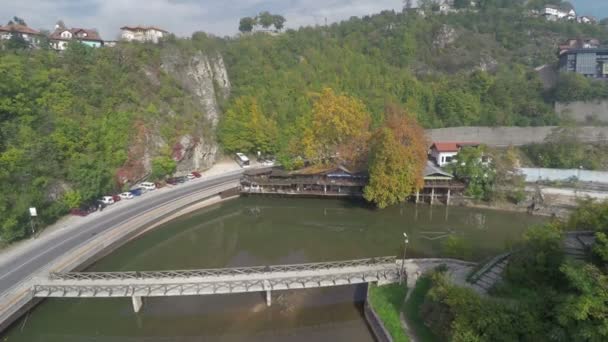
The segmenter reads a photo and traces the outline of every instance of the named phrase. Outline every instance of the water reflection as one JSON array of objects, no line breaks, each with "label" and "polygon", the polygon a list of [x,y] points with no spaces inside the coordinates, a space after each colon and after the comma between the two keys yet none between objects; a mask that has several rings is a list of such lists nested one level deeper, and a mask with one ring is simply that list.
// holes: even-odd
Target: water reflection
[{"label": "water reflection", "polygon": [[[400,255],[402,251],[401,233],[406,232],[410,238],[407,257],[420,256],[428,257],[457,254],[473,259],[481,259],[503,250],[507,244],[517,240],[528,225],[540,222],[539,218],[518,214],[467,208],[419,205],[402,205],[378,211],[356,202],[325,200],[252,198],[239,199],[199,211],[176,220],[129,243],[93,266],[90,270],[107,271],[185,269],[283,264],[351,259],[388,255]],[[19,321],[7,335],[8,341],[292,341],[328,340],[373,341],[361,314],[361,288],[353,286],[331,288],[273,292],[273,307],[267,308],[261,293],[205,296],[146,298],[142,313],[133,314],[130,299],[47,300],[34,311],[20,332]]]}]

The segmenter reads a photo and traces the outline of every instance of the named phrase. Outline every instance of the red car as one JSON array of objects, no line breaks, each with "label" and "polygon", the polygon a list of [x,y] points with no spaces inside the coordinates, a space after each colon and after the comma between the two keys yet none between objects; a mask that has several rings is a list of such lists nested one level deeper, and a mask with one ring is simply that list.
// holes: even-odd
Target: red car
[{"label": "red car", "polygon": [[118,195],[112,195],[112,197],[115,203],[116,202],[117,202],[121,200],[121,197]]},{"label": "red car", "polygon": [[85,210],[78,208],[72,208],[70,211],[70,213],[71,215],[84,217],[88,215],[90,213]]},{"label": "red car", "polygon": [[192,171],[191,174],[192,175],[196,178],[200,178],[202,176],[199,172],[195,171]]}]

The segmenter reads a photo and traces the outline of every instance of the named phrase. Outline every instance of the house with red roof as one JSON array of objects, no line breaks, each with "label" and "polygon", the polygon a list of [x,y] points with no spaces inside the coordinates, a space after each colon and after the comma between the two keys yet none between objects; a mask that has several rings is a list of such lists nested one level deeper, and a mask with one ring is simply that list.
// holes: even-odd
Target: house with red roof
[{"label": "house with red roof", "polygon": [[480,145],[480,143],[474,142],[434,142],[430,148],[430,156],[440,168],[452,162],[454,158],[462,148],[467,147],[476,147]]},{"label": "house with red roof", "polygon": [[56,50],[62,51],[66,49],[69,42],[76,41],[88,46],[97,48],[103,46],[103,40],[96,29],[70,28],[65,27],[61,21],[55,27],[55,31],[50,36],[50,43],[52,48]]},{"label": "house with red roof", "polygon": [[11,39],[15,35],[19,35],[22,39],[34,47],[38,45],[41,34],[40,32],[25,25],[11,22],[5,26],[0,26],[0,40],[7,40]]},{"label": "house with red roof", "polygon": [[121,28],[121,39],[125,41],[130,41],[149,42],[158,43],[158,41],[169,34],[169,32],[160,28],[152,26],[125,26]]}]

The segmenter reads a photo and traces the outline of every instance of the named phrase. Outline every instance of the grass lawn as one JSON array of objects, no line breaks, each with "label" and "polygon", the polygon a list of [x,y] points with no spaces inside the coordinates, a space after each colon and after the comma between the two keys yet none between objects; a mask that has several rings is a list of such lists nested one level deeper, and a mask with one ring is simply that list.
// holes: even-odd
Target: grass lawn
[{"label": "grass lawn", "polygon": [[406,342],[410,340],[405,333],[401,325],[400,316],[400,312],[402,311],[407,290],[405,286],[398,284],[392,284],[379,287],[370,285],[369,290],[369,297],[371,305],[382,321],[384,325],[391,335],[395,342]]},{"label": "grass lawn", "polygon": [[424,301],[425,296],[432,286],[430,278],[425,276],[418,280],[408,300],[405,304],[404,310],[405,316],[410,327],[413,331],[415,335],[420,341],[429,342],[437,341],[439,340],[424,323],[422,317],[420,317],[420,307]]}]

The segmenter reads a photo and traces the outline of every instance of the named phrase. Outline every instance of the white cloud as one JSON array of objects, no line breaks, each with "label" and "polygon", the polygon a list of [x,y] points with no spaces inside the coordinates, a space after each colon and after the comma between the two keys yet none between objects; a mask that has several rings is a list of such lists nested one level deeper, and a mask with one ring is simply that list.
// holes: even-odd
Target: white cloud
[{"label": "white cloud", "polygon": [[34,28],[52,30],[57,20],[62,19],[69,27],[97,28],[105,39],[113,39],[117,37],[120,27],[124,25],[156,25],[182,36],[188,36],[197,31],[203,31],[221,35],[231,35],[237,32],[239,18],[246,16],[253,16],[259,12],[265,10],[286,16],[287,27],[294,28],[303,25],[323,24],[326,18],[329,23],[355,16],[360,16],[379,12],[386,9],[401,10],[403,0],[265,0],[240,0],[236,1],[218,0],[22,0],[8,2],[2,5],[2,12],[7,18],[0,18],[0,22],[4,23],[14,15],[24,18],[29,25]]}]

